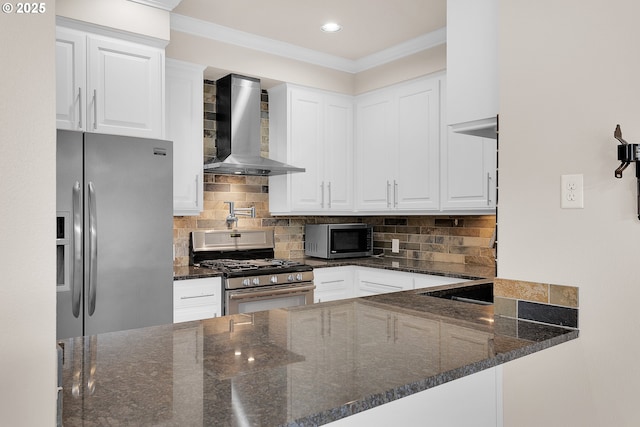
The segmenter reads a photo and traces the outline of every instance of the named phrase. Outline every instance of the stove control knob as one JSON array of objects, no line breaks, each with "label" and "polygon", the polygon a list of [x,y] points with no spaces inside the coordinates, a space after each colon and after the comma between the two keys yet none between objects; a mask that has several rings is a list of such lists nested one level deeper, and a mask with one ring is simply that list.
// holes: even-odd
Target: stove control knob
[{"label": "stove control knob", "polygon": [[274,284],[277,283],[278,283],[278,279],[277,276],[273,275],[275,276],[271,276],[270,281],[270,282]]},{"label": "stove control knob", "polygon": [[294,277],[293,274],[289,274],[287,277],[287,279],[289,282],[293,282],[294,281]]},{"label": "stove control knob", "polygon": [[245,286],[250,286],[251,284],[251,283],[250,279],[246,278],[242,280],[242,285]]},{"label": "stove control knob", "polygon": [[296,280],[301,281],[302,279],[302,275],[301,273],[297,273],[296,276]]},{"label": "stove control knob", "polygon": [[252,279],[254,280],[252,281],[254,285],[259,285],[260,283],[260,279],[257,277]]}]

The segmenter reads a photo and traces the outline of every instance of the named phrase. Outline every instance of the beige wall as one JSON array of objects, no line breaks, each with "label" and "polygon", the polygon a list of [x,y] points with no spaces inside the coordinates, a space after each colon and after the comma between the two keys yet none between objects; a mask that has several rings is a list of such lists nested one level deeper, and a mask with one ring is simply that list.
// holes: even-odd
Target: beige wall
[{"label": "beige wall", "polygon": [[55,294],[55,108],[54,56],[55,22],[54,1],[46,1],[44,14],[24,15],[0,13],[0,134],[0,233],[2,244],[0,251],[0,269],[2,273],[0,288],[0,424],[8,426],[54,426],[55,414],[56,359],[55,346],[56,305]]},{"label": "beige wall", "polygon": [[58,15],[77,20],[144,35],[164,40],[169,40],[170,32],[170,15],[168,11],[143,5],[126,0],[57,0],[55,8]]},{"label": "beige wall", "polygon": [[423,51],[415,54],[356,74],[353,94],[360,94],[399,82],[445,70],[446,68],[446,45],[443,44]]},{"label": "beige wall", "polygon": [[287,82],[352,95],[358,94],[403,81],[444,70],[446,66],[446,45],[441,45],[372,69],[355,74],[332,69],[208,39],[176,31],[171,31],[171,40],[166,49],[167,57],[208,66],[207,77],[214,80],[231,72],[257,77],[261,79],[263,90],[282,82]]},{"label": "beige wall", "polygon": [[[509,363],[504,368],[505,426],[636,426],[639,422],[640,371],[637,367],[640,350],[637,303],[640,298],[640,280],[636,271],[640,254],[640,223],[636,214],[635,167],[631,166],[620,181],[612,174],[618,164],[613,133],[616,124],[621,123],[624,137],[631,142],[640,142],[640,57],[638,53],[638,21],[640,2],[629,0],[554,1],[500,0],[500,194],[498,229],[498,276],[509,278],[580,286],[580,339]],[[560,210],[560,174],[584,173],[585,208],[581,210]]]}]

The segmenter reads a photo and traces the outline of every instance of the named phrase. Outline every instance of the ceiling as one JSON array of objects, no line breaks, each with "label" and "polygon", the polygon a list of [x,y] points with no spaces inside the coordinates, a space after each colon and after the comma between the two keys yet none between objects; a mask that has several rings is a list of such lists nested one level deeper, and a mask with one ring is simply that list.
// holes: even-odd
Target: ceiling
[{"label": "ceiling", "polygon": [[[395,0],[391,1],[351,0],[183,0],[172,12],[237,30],[349,60],[357,60],[432,32],[446,26],[446,0]],[[336,33],[323,33],[319,27],[327,21],[335,21],[344,28]]]}]

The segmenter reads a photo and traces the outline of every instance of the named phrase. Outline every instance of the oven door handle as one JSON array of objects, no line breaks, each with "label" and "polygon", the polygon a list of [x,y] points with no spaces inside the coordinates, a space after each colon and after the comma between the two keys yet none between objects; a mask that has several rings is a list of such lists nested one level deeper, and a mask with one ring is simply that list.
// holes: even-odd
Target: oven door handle
[{"label": "oven door handle", "polygon": [[238,292],[230,291],[228,296],[230,300],[235,300],[251,298],[259,298],[267,296],[274,296],[286,294],[292,294],[303,293],[314,290],[316,287],[313,283],[307,285],[278,287],[270,287],[266,290],[262,291],[249,290],[245,289]]}]

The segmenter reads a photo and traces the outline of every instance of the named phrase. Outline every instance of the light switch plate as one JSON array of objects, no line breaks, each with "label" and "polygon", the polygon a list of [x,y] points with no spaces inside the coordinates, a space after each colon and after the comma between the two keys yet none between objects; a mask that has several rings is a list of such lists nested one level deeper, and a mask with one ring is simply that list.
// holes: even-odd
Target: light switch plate
[{"label": "light switch plate", "polygon": [[399,239],[392,239],[392,253],[399,253]]},{"label": "light switch plate", "polygon": [[582,174],[574,174],[570,175],[561,175],[561,208],[566,209],[580,209],[584,208],[583,176]]}]

